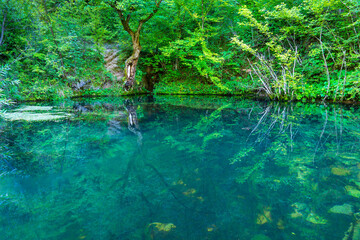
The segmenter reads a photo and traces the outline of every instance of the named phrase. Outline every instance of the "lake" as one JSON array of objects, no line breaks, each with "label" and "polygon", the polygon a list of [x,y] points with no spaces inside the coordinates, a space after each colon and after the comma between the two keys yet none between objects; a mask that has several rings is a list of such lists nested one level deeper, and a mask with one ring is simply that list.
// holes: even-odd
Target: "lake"
[{"label": "lake", "polygon": [[360,240],[360,109],[356,105],[341,105],[265,102],[226,97],[158,96],[140,96],[142,97],[77,99],[51,103],[26,103],[13,106],[3,113],[0,124],[0,239],[28,240],[39,239],[53,240],[92,239],[185,239],[310,240]]}]

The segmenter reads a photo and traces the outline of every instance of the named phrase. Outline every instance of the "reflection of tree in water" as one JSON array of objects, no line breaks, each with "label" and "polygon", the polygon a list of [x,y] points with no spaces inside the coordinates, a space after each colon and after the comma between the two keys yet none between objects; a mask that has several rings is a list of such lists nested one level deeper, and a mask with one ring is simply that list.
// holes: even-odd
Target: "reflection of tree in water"
[{"label": "reflection of tree in water", "polygon": [[137,141],[139,146],[143,145],[142,144],[142,134],[141,134],[136,111],[137,107],[133,102],[130,102],[130,100],[126,100],[124,106],[126,110],[128,113],[128,130],[135,134],[136,135],[138,139]]},{"label": "reflection of tree in water", "polygon": [[[262,107],[258,105],[250,106],[240,106],[226,105],[214,110],[201,111],[198,122],[189,122],[183,121],[184,125],[179,124],[184,116],[176,115],[169,117],[169,121],[174,120],[180,133],[174,134],[168,130],[171,126],[164,127],[164,142],[178,151],[184,151],[193,162],[193,166],[183,170],[178,176],[184,176],[172,184],[167,181],[169,172],[163,173],[147,161],[141,146],[129,163],[126,178],[128,180],[131,172],[136,175],[139,183],[146,185],[149,178],[153,173],[159,177],[160,181],[184,210],[196,215],[218,216],[208,223],[209,229],[218,231],[215,222],[222,221],[220,216],[225,212],[229,213],[228,218],[238,219],[233,204],[237,201],[235,195],[251,210],[246,214],[250,215],[254,213],[254,228],[261,232],[270,230],[280,232],[285,236],[291,237],[294,232],[303,237],[312,237],[319,234],[318,230],[312,229],[311,225],[322,226],[329,221],[327,211],[331,204],[335,205],[340,202],[334,199],[329,202],[329,193],[347,198],[339,189],[345,186],[339,186],[335,189],[329,189],[336,177],[340,177],[335,174],[329,175],[326,171],[334,171],[340,163],[338,159],[333,158],[328,162],[332,153],[336,150],[334,156],[342,154],[349,150],[348,142],[342,146],[343,136],[347,131],[348,126],[343,126],[343,109],[327,108],[320,112],[315,108],[298,111],[295,106],[284,106],[279,104]],[[225,154],[224,159],[228,158],[234,167],[238,169],[236,180],[240,184],[241,188],[230,195],[220,188],[216,187],[223,184],[219,182],[218,171],[213,172],[215,166],[219,163],[216,159],[221,148],[226,149],[228,139],[235,139],[244,144],[240,144],[240,151],[232,156]],[[159,210],[153,202],[157,198],[142,191],[141,196],[150,213],[150,220]],[[129,130],[138,136],[138,124],[132,120],[137,118],[133,111],[128,124]],[[196,170],[196,174],[192,174],[200,179],[201,184],[193,184],[198,180],[186,174],[191,169]],[[201,190],[197,188],[183,187],[190,183],[194,186],[200,186]],[[222,226],[223,230],[232,231],[231,227]],[[156,127],[162,128],[165,124],[159,123]],[[191,202],[192,198],[197,198],[198,203]],[[304,227],[303,220],[310,225]],[[235,127],[229,127],[234,123],[239,124]],[[123,187],[127,186],[128,181],[124,181]],[[326,177],[325,182],[318,179]],[[252,237],[244,233],[244,237]],[[354,230],[349,236],[354,236]],[[351,126],[357,125],[352,121]],[[354,141],[358,141],[356,135]]]},{"label": "reflection of tree in water", "polygon": [[[187,108],[185,103],[159,104],[130,100],[112,103],[97,102],[73,108],[77,115],[68,122],[30,123],[8,123],[4,130],[11,142],[4,140],[1,134],[2,147],[8,145],[14,156],[9,162],[29,176],[23,182],[24,193],[9,193],[12,200],[6,203],[15,223],[16,217],[27,215],[42,227],[49,219],[57,226],[66,223],[67,227],[60,228],[51,233],[58,236],[71,230],[77,236],[87,235],[98,239],[110,237],[139,239],[152,236],[156,239],[180,238],[185,239],[266,239],[265,235],[273,239],[342,239],[349,228],[348,239],[356,239],[359,226],[357,221],[359,182],[358,153],[360,130],[357,111],[334,106],[266,104],[248,101],[236,101],[224,103],[198,104],[198,108]],[[23,225],[19,223],[17,229],[20,234]],[[0,205],[1,212],[5,209],[4,205]],[[25,200],[24,196],[29,207],[24,207]],[[52,209],[51,213],[45,209]]]},{"label": "reflection of tree in water", "polygon": [[[209,216],[209,214],[214,214],[210,209],[199,209],[191,198],[184,197],[184,193],[180,191],[173,183],[173,180],[169,182],[169,176],[165,176],[159,168],[149,158],[147,153],[149,149],[143,149],[148,146],[143,146],[143,138],[138,121],[137,112],[138,106],[132,101],[126,101],[124,105],[125,108],[128,113],[128,130],[134,134],[137,138],[137,142],[138,148],[134,151],[133,156],[129,158],[126,170],[122,177],[116,180],[110,188],[114,188],[118,185],[123,193],[122,201],[126,201],[126,192],[131,192],[137,187],[137,191],[143,204],[147,208],[148,214],[145,218],[146,226],[144,234],[145,237],[156,237],[156,239],[166,239],[170,237],[174,239],[178,239],[170,226],[176,227],[171,223],[161,223],[157,222],[153,223],[159,216],[159,212],[163,211],[164,204],[169,205],[176,206],[177,211],[184,211],[191,215],[195,214]],[[163,202],[168,201],[172,202],[171,204]],[[150,188],[155,188],[150,191],[147,190]],[[142,107],[146,110],[146,105]],[[142,187],[139,187],[138,182]],[[136,182],[133,181],[135,177]],[[190,190],[189,194],[192,194]],[[163,218],[168,218],[169,216]]]}]

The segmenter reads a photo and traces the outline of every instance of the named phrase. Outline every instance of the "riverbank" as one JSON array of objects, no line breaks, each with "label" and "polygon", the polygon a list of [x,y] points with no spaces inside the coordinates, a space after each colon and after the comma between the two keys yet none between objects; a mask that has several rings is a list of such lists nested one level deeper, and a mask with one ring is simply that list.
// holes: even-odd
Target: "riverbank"
[{"label": "riverbank", "polygon": [[[108,97],[146,95],[146,94],[155,95],[170,95],[175,96],[179,95],[198,96],[229,96],[242,97],[248,99],[267,101],[292,102],[315,103],[328,103],[351,104],[360,104],[360,100],[357,94],[344,96],[339,96],[330,92],[328,96],[321,94],[321,90],[319,87],[316,91],[311,90],[319,95],[306,96],[302,91],[293,95],[293,99],[286,95],[278,97],[268,96],[260,87],[245,81],[234,83],[234,81],[219,87],[213,84],[204,83],[199,80],[193,79],[192,80],[174,81],[161,81],[156,83],[152,92],[148,91],[144,88],[139,86],[131,91],[127,91],[123,90],[121,84],[115,84],[107,88],[95,87],[91,87],[84,89],[75,90],[67,86],[51,86],[33,91],[21,89],[16,94],[7,98],[13,102],[46,101],[56,101],[66,99],[70,99],[88,97]],[[311,86],[310,89],[313,89],[317,86]]]}]

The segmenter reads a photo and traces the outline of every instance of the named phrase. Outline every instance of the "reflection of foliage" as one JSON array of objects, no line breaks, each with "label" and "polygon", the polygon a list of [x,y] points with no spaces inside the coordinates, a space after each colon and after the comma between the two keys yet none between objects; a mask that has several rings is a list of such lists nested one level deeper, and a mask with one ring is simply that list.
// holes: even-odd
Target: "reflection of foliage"
[{"label": "reflection of foliage", "polygon": [[[353,121],[349,124],[344,124],[344,120],[349,118],[345,115],[352,115],[351,119],[357,118],[348,111],[334,107],[326,107],[320,110],[317,106],[308,105],[307,108],[293,108],[293,106],[276,106],[271,109],[267,108],[260,116],[258,122],[252,130],[249,139],[253,136],[255,140],[247,143],[230,161],[234,165],[238,166],[239,176],[236,181],[243,183],[247,182],[255,187],[253,191],[259,192],[258,188],[263,185],[269,188],[257,198],[262,198],[266,195],[272,195],[270,200],[274,204],[284,204],[276,203],[276,199],[280,199],[283,191],[290,195],[296,197],[296,201],[301,201],[309,203],[309,209],[302,213],[305,220],[314,224],[324,224],[328,221],[312,212],[324,209],[323,201],[328,198],[327,192],[332,191],[331,182],[335,176],[349,176],[351,166],[357,166],[357,154],[353,150],[348,154],[349,149],[353,149],[355,143],[359,143],[359,136],[354,137],[353,126],[359,126],[359,122]],[[355,174],[341,181],[354,181]],[[333,176],[329,176],[325,171],[330,168]],[[295,227],[298,223],[289,219]],[[314,233],[308,232],[309,236],[315,237]],[[334,168],[335,163],[343,167]],[[345,161],[344,155],[350,156]],[[304,234],[308,231],[304,229]]]},{"label": "reflection of foliage", "polygon": [[[266,201],[281,206],[285,203],[277,203],[276,199],[282,199],[281,194],[290,194],[291,198],[304,202],[308,206],[300,216],[304,216],[303,220],[314,224],[323,224],[328,221],[313,211],[326,211],[322,202],[327,198],[327,191],[338,191],[346,185],[341,186],[336,190],[328,189],[335,176],[345,176],[349,179],[356,178],[356,173],[350,175],[350,168],[356,166],[357,153],[353,150],[348,154],[344,154],[350,149],[354,149],[354,143],[359,143],[359,135],[355,129],[360,123],[349,119],[357,119],[353,112],[336,107],[309,105],[302,106],[273,104],[265,107],[242,107],[239,103],[231,105],[222,105],[216,110],[203,110],[204,114],[197,122],[183,127],[181,134],[168,136],[170,145],[180,151],[186,151],[192,159],[195,154],[200,160],[205,159],[210,165],[218,155],[228,159],[233,166],[237,168],[236,182],[243,184],[248,184],[252,192],[259,201]],[[227,144],[230,137],[241,144],[234,144],[241,150],[231,156],[222,152],[220,146],[230,154],[231,150]],[[302,234],[307,234],[307,238],[313,237],[318,233],[309,229],[304,229]],[[236,109],[237,113],[233,118],[226,118],[230,109]],[[294,228],[300,228],[297,222],[289,219]],[[346,174],[336,172],[335,169],[343,169]],[[242,115],[251,116],[248,123]],[[348,191],[349,196],[358,196],[352,191]],[[325,173],[331,169],[332,177]],[[335,163],[344,167],[334,168]],[[232,128],[234,122],[238,125],[236,129]],[[248,134],[240,133],[239,129],[244,130]],[[278,214],[283,214],[281,209],[277,209]],[[267,186],[265,191],[261,186]]]},{"label": "reflection of foliage", "polygon": [[[5,238],[20,239],[142,239],[153,236],[163,239],[185,239],[188,231],[197,239],[245,239],[272,234],[271,239],[341,239],[353,219],[346,214],[339,225],[333,214],[327,211],[335,205],[350,204],[354,210],[359,208],[358,198],[359,186],[358,149],[360,140],[358,110],[332,106],[289,104],[270,104],[234,99],[204,99],[161,97],[153,102],[133,99],[129,101],[111,99],[104,101],[98,99],[63,103],[61,108],[72,113],[70,119],[42,122],[0,122],[0,158],[6,158],[16,171],[6,165],[0,165],[6,174],[0,176],[0,228]],[[129,102],[137,117],[139,125],[135,134],[129,128]],[[190,108],[195,100],[197,108]],[[35,223],[37,231],[31,231]],[[141,134],[141,145],[137,133]]]},{"label": "reflection of foliage", "polygon": [[254,152],[255,151],[254,147],[250,147],[248,148],[244,149],[246,150],[241,151],[234,156],[234,157],[230,159],[230,163],[233,164],[237,162],[241,162],[244,157],[248,156],[250,152]]}]

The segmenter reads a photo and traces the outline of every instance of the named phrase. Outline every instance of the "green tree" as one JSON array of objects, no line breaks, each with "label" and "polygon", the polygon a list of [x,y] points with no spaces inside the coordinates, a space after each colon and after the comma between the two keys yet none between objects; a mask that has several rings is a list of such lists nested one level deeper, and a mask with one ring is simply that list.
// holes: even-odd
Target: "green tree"
[{"label": "green tree", "polygon": [[110,6],[117,14],[120,20],[121,24],[123,28],[131,37],[133,51],[130,57],[126,60],[125,65],[125,79],[124,89],[129,90],[133,88],[135,81],[136,71],[140,55],[142,48],[140,40],[141,31],[144,24],[150,20],[158,11],[163,0],[155,0],[155,2],[149,1],[129,0],[125,0],[117,1],[110,0],[108,1],[95,1],[96,5],[100,5],[104,4]]}]

